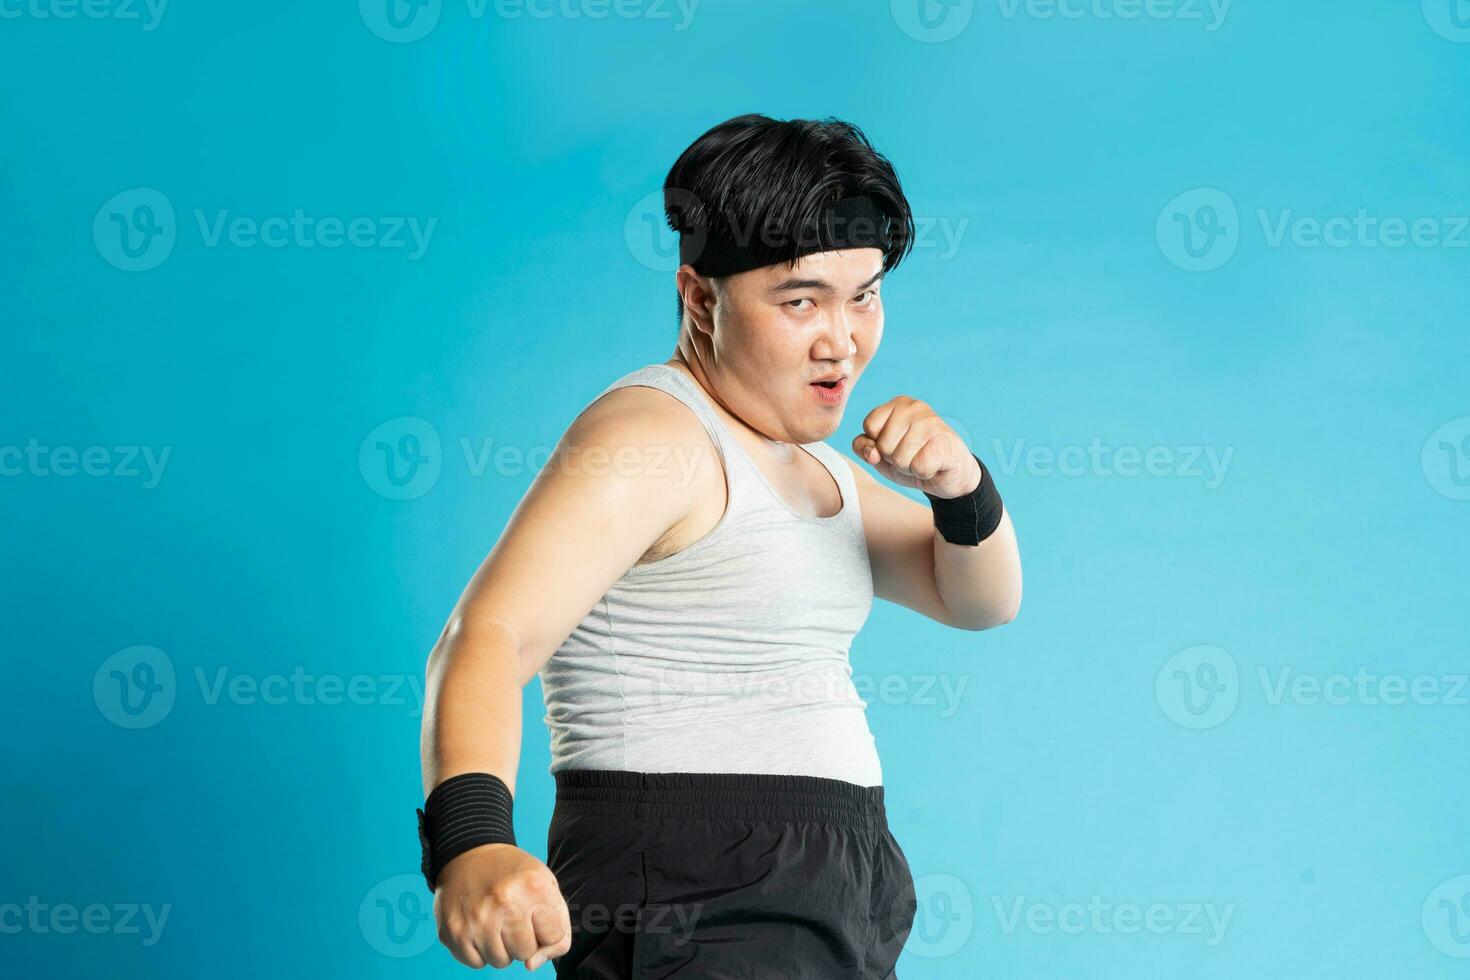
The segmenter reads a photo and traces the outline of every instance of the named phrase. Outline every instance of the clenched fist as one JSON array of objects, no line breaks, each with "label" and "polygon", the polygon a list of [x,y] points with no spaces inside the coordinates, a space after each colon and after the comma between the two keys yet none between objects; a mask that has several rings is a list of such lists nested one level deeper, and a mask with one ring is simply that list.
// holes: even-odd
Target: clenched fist
[{"label": "clenched fist", "polygon": [[440,940],[457,960],[477,970],[487,965],[502,968],[519,959],[531,970],[569,951],[572,935],[569,912],[553,872],[534,856],[510,844],[490,844],[474,848],[454,858],[441,870],[436,883],[434,907]]},{"label": "clenched fist", "polygon": [[953,428],[926,403],[910,396],[900,395],[874,408],[863,420],[863,432],[852,441],[853,451],[894,483],[945,498],[959,497],[971,493],[980,483],[982,472],[976,458]]}]

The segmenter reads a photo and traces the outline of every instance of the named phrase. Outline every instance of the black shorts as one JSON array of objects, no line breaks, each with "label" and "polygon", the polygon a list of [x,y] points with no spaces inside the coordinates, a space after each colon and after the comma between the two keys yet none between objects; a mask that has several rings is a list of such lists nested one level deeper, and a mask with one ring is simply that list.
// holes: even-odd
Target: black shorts
[{"label": "black shorts", "polygon": [[882,787],[865,787],[835,779],[792,775],[651,773],[598,770],[566,770],[555,773],[556,801],[548,835],[548,861],[570,910],[574,941],[569,952],[555,961],[557,978],[637,980],[676,977],[686,980],[838,980],[890,980],[916,913],[913,881],[905,856],[887,826]]}]

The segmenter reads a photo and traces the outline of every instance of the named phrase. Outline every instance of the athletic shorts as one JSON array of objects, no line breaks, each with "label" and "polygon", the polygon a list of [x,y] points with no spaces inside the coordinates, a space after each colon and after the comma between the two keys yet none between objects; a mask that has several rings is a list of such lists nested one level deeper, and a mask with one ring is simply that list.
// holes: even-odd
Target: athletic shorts
[{"label": "athletic shorts", "polygon": [[548,834],[548,864],[568,905],[573,931],[571,951],[555,961],[558,980],[657,980],[671,976],[684,980],[891,980],[917,910],[908,861],[887,826],[882,787],[865,787],[832,778],[758,774],[648,773],[602,770],[565,770],[555,773],[556,799]]}]

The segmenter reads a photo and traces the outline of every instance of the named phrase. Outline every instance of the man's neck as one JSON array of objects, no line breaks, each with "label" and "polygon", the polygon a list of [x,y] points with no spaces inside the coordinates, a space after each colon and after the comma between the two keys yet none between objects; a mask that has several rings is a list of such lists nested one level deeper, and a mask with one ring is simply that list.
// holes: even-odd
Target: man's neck
[{"label": "man's neck", "polygon": [[724,413],[727,423],[733,422],[757,440],[772,460],[781,463],[790,463],[796,459],[797,448],[795,444],[771,439],[751,426],[726,406],[695,364],[685,358],[682,346],[664,363],[689,375],[703,390],[711,403]]}]

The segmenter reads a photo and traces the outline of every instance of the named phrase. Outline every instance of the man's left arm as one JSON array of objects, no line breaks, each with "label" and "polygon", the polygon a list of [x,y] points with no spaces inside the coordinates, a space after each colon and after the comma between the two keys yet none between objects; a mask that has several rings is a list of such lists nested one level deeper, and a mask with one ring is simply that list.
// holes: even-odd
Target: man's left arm
[{"label": "man's left arm", "polygon": [[[1023,591],[1018,546],[1009,513],[1003,511],[994,530],[975,545],[947,542],[936,527],[933,509],[897,492],[848,459],[856,481],[876,596],[902,605],[950,627],[978,631],[1011,622],[1018,612]],[[976,490],[982,478],[991,479],[956,432],[924,402],[901,395],[872,410],[864,419],[863,433],[853,439],[852,450],[891,482],[947,499],[965,497]]]}]

